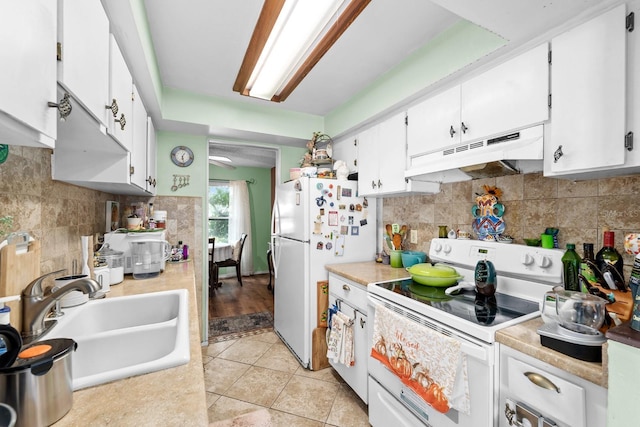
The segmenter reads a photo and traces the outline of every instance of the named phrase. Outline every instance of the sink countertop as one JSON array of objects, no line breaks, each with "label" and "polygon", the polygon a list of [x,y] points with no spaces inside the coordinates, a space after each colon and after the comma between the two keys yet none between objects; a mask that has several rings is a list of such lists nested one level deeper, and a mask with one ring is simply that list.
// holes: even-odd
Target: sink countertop
[{"label": "sink countertop", "polygon": [[157,277],[143,280],[134,280],[131,275],[127,275],[122,283],[112,286],[107,298],[186,288],[189,292],[190,360],[187,364],[147,374],[132,377],[73,392],[73,406],[67,415],[53,425],[57,427],[85,425],[98,426],[112,425],[123,426],[153,425],[174,426],[208,426],[208,421],[205,392],[198,310],[195,293],[195,282],[192,262],[175,264],[167,264],[164,272]]},{"label": "sink countertop", "polygon": [[[608,384],[607,358],[606,343],[603,347],[603,363],[586,362],[566,355],[541,345],[537,329],[543,324],[543,320],[539,317],[501,330],[496,333],[496,341],[572,374],[606,388]],[[410,278],[408,272],[403,268],[395,268],[371,261],[367,262],[336,264],[326,265],[327,270],[360,284],[365,285],[371,283]]]},{"label": "sink countertop", "polygon": [[396,280],[407,279],[411,277],[409,273],[403,268],[394,268],[381,263],[377,263],[373,261],[364,262],[337,264],[331,264],[324,266],[328,271],[339,275],[345,278],[365,286],[371,283],[382,282]]}]

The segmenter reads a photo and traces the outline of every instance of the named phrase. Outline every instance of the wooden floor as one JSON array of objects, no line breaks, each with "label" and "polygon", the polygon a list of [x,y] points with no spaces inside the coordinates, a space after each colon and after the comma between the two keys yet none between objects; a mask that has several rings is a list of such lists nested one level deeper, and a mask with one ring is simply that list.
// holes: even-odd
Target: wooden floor
[{"label": "wooden floor", "polygon": [[236,278],[230,278],[222,279],[222,286],[214,290],[210,290],[209,303],[209,318],[223,317],[269,311],[273,314],[274,305],[273,298],[273,293],[267,289],[269,278],[269,274],[262,274],[258,275],[248,276],[243,277],[243,286],[241,287]]}]

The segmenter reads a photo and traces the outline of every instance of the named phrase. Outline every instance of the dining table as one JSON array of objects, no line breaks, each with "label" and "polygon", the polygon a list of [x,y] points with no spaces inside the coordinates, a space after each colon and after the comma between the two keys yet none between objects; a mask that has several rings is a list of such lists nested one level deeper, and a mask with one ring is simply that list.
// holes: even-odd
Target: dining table
[{"label": "dining table", "polygon": [[[210,244],[208,246],[208,252],[210,255],[213,251],[213,259],[214,263],[226,260],[232,258],[233,254],[234,244],[230,243],[220,242],[216,241],[214,245]],[[219,288],[222,284],[222,283],[218,281],[212,285],[215,288]],[[217,265],[214,264],[214,268],[216,269],[215,273],[212,272],[217,278]]]},{"label": "dining table", "polygon": [[214,262],[222,261],[227,259],[232,258],[234,245],[230,243],[218,242],[216,241],[214,245],[208,244],[209,255],[213,249]]}]

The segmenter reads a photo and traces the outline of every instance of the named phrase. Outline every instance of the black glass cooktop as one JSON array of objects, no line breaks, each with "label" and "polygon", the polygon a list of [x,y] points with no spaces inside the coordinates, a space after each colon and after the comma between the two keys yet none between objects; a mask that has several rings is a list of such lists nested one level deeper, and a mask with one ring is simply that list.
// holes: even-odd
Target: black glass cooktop
[{"label": "black glass cooktop", "polygon": [[401,281],[377,283],[375,285],[428,305],[479,325],[488,326],[500,324],[527,314],[535,312],[539,309],[538,304],[527,300],[505,294],[497,293],[493,296],[489,297],[478,294],[473,290],[465,290],[453,295],[445,295],[445,288],[434,287],[422,285],[410,279]]}]

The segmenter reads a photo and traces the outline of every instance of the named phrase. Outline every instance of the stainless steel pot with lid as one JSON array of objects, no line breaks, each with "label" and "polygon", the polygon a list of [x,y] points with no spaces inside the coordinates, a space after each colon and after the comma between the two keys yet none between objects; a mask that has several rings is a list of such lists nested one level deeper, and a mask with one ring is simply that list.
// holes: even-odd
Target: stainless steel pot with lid
[{"label": "stainless steel pot with lid", "polygon": [[9,358],[4,360],[5,366],[0,367],[0,400],[13,408],[17,416],[16,427],[28,426],[32,427],[49,426],[63,417],[71,409],[73,401],[72,376],[72,353],[77,347],[76,342],[71,339],[62,338],[49,340],[39,341],[21,349],[12,363],[7,363]]}]

